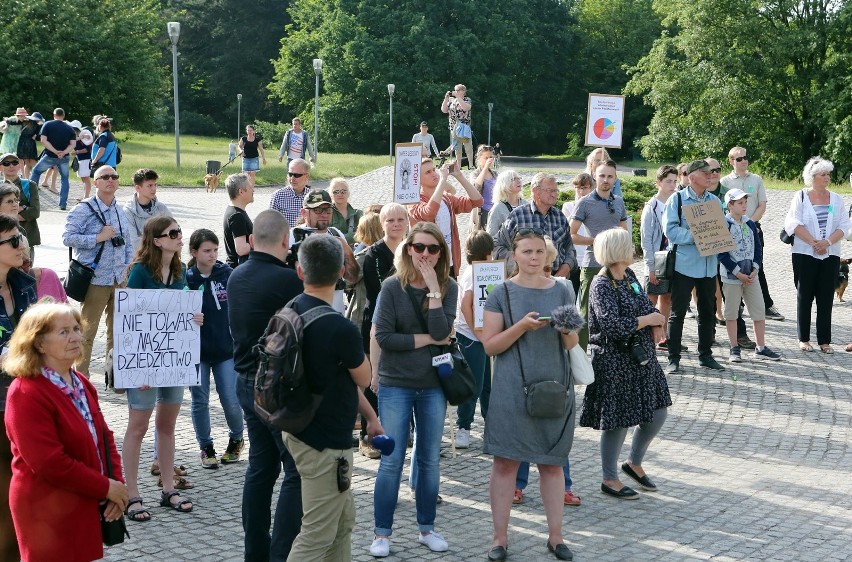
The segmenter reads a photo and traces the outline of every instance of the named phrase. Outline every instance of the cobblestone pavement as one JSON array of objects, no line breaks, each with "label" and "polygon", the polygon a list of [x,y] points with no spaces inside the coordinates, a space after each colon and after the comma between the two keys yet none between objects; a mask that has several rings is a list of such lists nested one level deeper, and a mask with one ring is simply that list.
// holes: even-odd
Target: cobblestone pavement
[{"label": "cobblestone pavement", "polygon": [[[760,363],[749,359],[720,373],[699,368],[695,353],[684,356],[684,373],[668,378],[674,404],[643,465],[661,489],[656,493],[642,493],[640,501],[622,502],[600,494],[599,433],[578,427],[570,459],[575,492],[583,497],[583,506],[564,508],[564,537],[578,561],[712,560],[722,562],[745,560],[852,560],[852,501],[849,496],[852,426],[852,355],[841,350],[852,337],[852,304],[834,302],[834,355],[798,352],[795,334],[795,300],[788,248],[776,238],[792,193],[769,192],[769,215],[763,222],[767,239],[766,266],[775,304],[788,320],[767,322],[767,343],[784,354],[782,363]],[[125,545],[108,549],[107,560],[241,560],[242,548],[240,505],[245,462],[211,471],[201,469],[190,418],[188,394],[178,422],[177,461],[188,466],[195,489],[185,493],[196,505],[189,516],[157,507],[156,479],[147,473],[153,443],[150,432],[145,442],[141,489],[154,518],[147,524],[127,522],[132,537]],[[488,493],[490,458],[482,453],[482,422],[478,415],[472,431],[471,448],[452,456],[447,425],[440,491],[444,501],[438,508],[436,529],[447,538],[451,550],[441,556],[416,543],[415,508],[403,484],[389,560],[483,560],[490,545],[491,527]],[[510,561],[552,560],[545,549],[546,525],[534,469],[524,503],[513,508],[510,532]],[[196,188],[161,188],[159,197],[170,206],[187,234],[201,225],[221,231],[221,216],[228,201],[223,188],[213,195]],[[367,551],[372,538],[372,490],[378,463],[356,454],[353,483],[358,518],[353,535],[353,560],[374,560]],[[56,198],[43,190],[41,226],[45,243],[37,249],[37,263],[64,271],[68,256],[60,241],[65,213],[56,210]],[[389,170],[381,169],[351,181],[355,206],[390,200]],[[126,398],[102,391],[102,406],[120,445],[126,426]],[[226,445],[226,427],[219,403],[211,398],[214,434],[220,453]],[[252,216],[267,207],[273,188],[260,188],[248,211]],[[684,343],[696,349],[696,323],[687,319]],[[98,373],[103,357],[103,333],[99,335],[92,372]],[[724,360],[728,349],[717,347],[713,352]],[[124,186],[117,195],[124,201],[131,189]],[[79,196],[80,186],[72,187],[72,197]]]}]

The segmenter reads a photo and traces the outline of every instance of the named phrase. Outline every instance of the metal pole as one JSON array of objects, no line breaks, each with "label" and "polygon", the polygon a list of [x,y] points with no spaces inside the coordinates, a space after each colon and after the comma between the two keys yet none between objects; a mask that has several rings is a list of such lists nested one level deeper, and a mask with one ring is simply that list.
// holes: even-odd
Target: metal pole
[{"label": "metal pole", "polygon": [[389,97],[390,101],[389,104],[389,146],[390,164],[393,165],[393,98],[392,93]]},{"label": "metal pole", "polygon": [[177,52],[176,41],[172,41],[173,67],[173,78],[174,100],[175,133],[176,149],[176,165],[177,169],[180,169],[180,128],[179,108],[178,85]]},{"label": "metal pole", "polygon": [[316,73],[315,82],[315,97],[314,120],[314,161],[316,162],[318,154],[318,111],[319,83],[320,77],[319,73]]},{"label": "metal pole", "polygon": [[488,125],[488,143],[487,141],[488,146],[491,146],[491,127],[492,117],[493,103],[488,103],[489,116]]},{"label": "metal pole", "polygon": [[241,104],[242,94],[237,94],[238,106],[238,119],[237,134],[236,138],[239,139],[241,136]]}]

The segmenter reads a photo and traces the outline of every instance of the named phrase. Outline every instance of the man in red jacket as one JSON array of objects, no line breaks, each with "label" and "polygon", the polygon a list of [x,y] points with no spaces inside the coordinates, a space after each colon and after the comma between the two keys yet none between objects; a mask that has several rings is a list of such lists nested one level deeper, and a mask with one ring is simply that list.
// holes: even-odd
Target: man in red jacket
[{"label": "man in red jacket", "polygon": [[[411,206],[409,210],[410,225],[425,221],[434,223],[440,228],[451,251],[451,275],[456,278],[462,265],[460,242],[456,218],[457,214],[468,213],[475,208],[481,207],[483,203],[482,195],[463,175],[457,162],[447,163],[437,170],[432,159],[424,158],[421,163],[421,179],[420,202]],[[448,178],[451,174],[465,191],[467,196],[452,195],[445,192],[449,185]]]}]

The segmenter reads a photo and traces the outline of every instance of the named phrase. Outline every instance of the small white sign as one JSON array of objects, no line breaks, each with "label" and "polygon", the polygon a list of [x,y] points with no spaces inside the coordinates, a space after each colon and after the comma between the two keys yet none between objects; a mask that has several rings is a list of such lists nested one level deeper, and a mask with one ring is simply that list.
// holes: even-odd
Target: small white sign
[{"label": "small white sign", "polygon": [[202,294],[198,291],[185,291],[169,289],[123,289],[115,289],[114,306],[114,343],[113,356],[115,383],[116,388],[191,386],[200,384],[197,366],[200,361],[200,328],[192,319],[194,314],[201,312]]},{"label": "small white sign", "polygon": [[588,98],[587,119],[585,141],[585,146],[591,146],[615,148],[621,148],[624,120],[625,96],[621,95],[594,94],[590,93]]},{"label": "small white sign", "polygon": [[481,330],[483,326],[483,315],[485,303],[490,292],[496,287],[504,283],[506,276],[506,262],[503,260],[493,260],[489,261],[476,261],[471,264],[472,269],[473,283],[474,330]]},{"label": "small white sign", "polygon": [[420,199],[421,161],[423,156],[421,143],[397,143],[395,147],[394,192],[394,202],[404,205],[418,203]]},{"label": "small white sign", "polygon": [[446,353],[441,355],[433,357],[432,362],[433,367],[436,367],[442,364],[448,363],[452,363],[452,358],[450,353]]}]

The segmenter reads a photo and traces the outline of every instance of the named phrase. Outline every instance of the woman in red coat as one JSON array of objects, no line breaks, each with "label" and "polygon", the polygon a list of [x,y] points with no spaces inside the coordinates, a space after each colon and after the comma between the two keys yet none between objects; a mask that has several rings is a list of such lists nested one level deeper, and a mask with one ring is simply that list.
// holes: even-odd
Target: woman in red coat
[{"label": "woman in red coat", "polygon": [[[13,454],[10,505],[22,558],[27,562],[50,561],[92,561],[103,557],[99,506],[104,503],[106,520],[120,519],[128,501],[128,491],[123,483],[120,457],[100,409],[95,387],[72,367],[81,354],[81,319],[78,311],[67,304],[46,302],[31,306],[21,318],[9,345],[9,352],[3,364],[5,372],[16,378],[9,390],[6,407],[6,426]],[[106,462],[110,462],[115,479],[106,477]]]}]

